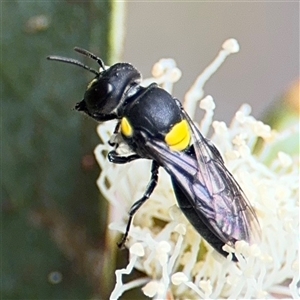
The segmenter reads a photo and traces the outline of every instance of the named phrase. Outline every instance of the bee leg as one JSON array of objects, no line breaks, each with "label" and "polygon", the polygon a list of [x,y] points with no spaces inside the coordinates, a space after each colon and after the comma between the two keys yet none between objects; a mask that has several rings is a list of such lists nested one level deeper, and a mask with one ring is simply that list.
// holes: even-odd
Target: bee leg
[{"label": "bee leg", "polygon": [[120,128],[121,122],[119,121],[116,125],[116,126],[113,133],[116,134],[118,133]]},{"label": "bee leg", "polygon": [[140,155],[134,154],[127,156],[123,156],[119,155],[116,151],[110,151],[108,154],[108,160],[113,163],[118,164],[124,164],[140,158],[142,157],[138,156]]},{"label": "bee leg", "polygon": [[140,199],[133,204],[130,209],[129,214],[129,218],[127,224],[125,233],[122,238],[118,245],[119,248],[123,248],[127,238],[132,220],[134,215],[137,211],[143,204],[143,203],[147,201],[154,190],[157,184],[158,178],[158,174],[159,166],[154,160],[152,163],[151,173],[151,177],[144,194],[141,199]]}]

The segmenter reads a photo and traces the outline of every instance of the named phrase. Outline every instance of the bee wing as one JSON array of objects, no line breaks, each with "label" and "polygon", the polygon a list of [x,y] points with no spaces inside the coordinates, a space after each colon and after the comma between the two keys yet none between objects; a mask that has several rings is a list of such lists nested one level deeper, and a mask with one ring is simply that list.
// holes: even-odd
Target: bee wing
[{"label": "bee wing", "polygon": [[182,111],[189,124],[192,132],[194,149],[199,170],[198,174],[200,181],[205,183],[205,185],[208,189],[211,199],[211,205],[215,213],[215,218],[209,221],[213,227],[221,230],[224,235],[223,240],[226,236],[231,237],[235,240],[244,240],[250,243],[258,242],[260,239],[260,227],[254,210],[243,191],[233,176],[228,170],[225,165],[221,155],[218,150],[209,140],[205,139],[199,130],[184,110]]},{"label": "bee wing", "polygon": [[244,240],[250,243],[257,241],[260,234],[260,229],[255,212],[248,201],[242,190],[232,175],[227,169],[219,152],[214,145],[204,138],[196,126],[187,116],[188,121],[190,125],[193,138],[193,146],[189,152],[179,152],[173,151],[163,142],[155,139],[145,138],[146,143],[145,146],[150,149],[152,158],[167,170],[170,175],[174,178],[189,201],[194,210],[215,236],[225,243],[234,246],[235,241],[240,240]]}]

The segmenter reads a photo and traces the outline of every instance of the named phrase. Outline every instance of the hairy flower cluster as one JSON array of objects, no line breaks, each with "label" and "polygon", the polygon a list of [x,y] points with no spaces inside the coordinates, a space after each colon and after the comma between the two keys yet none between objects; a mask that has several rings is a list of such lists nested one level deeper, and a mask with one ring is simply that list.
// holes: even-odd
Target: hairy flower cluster
[{"label": "hairy flower cluster", "polygon": [[[223,156],[226,166],[239,183],[256,211],[262,231],[260,244],[249,245],[243,241],[237,242],[234,249],[224,245],[224,250],[228,252],[227,259],[218,254],[193,228],[177,206],[169,175],[161,168],[158,185],[148,201],[140,208],[134,217],[126,245],[130,254],[128,267],[116,271],[116,285],[109,299],[117,299],[127,290],[141,286],[144,294],[154,299],[217,299],[221,298],[240,299],[248,299],[299,298],[298,284],[299,280],[298,250],[299,232],[299,213],[298,209],[299,187],[299,158],[280,152],[269,166],[264,162],[276,144],[282,142],[299,128],[292,128],[280,133],[273,130],[267,125],[250,115],[251,110],[248,105],[244,105],[237,111],[229,127],[223,122],[213,121],[215,105],[212,96],[203,97],[203,85],[222,63],[229,54],[239,51],[237,41],[231,39],[226,41],[216,59],[198,78],[185,97],[184,107],[193,119],[197,103],[202,97],[200,108],[206,112],[198,127],[205,136],[210,130],[214,133],[210,138]],[[98,126],[98,134],[104,143],[97,146],[95,153],[102,171],[98,180],[98,185],[101,192],[111,204],[112,210],[110,229],[124,234],[130,206],[136,201],[141,198],[149,181],[151,164],[148,160],[137,160],[125,165],[114,165],[107,161],[107,152],[111,150],[107,143],[113,132],[116,123],[106,122]],[[154,81],[171,93],[173,83],[180,79],[181,73],[174,61],[165,59],[158,62],[153,69],[153,77],[143,81],[144,86]],[[143,272],[146,276],[123,284],[123,277],[135,268]],[[258,138],[264,142],[258,154],[255,148]],[[238,263],[231,262],[232,252],[237,256]]]}]

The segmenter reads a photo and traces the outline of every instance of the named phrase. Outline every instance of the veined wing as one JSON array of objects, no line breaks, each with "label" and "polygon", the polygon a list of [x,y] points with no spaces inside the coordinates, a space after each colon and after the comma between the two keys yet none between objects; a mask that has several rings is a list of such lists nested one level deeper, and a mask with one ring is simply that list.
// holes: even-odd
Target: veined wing
[{"label": "veined wing", "polygon": [[214,145],[205,139],[195,125],[187,116],[190,125],[193,138],[193,146],[186,152],[180,152],[172,151],[164,142],[148,137],[143,133],[145,140],[145,148],[147,148],[150,156],[168,171],[168,172],[175,180],[195,211],[210,231],[222,241],[232,246],[238,240],[244,240],[250,243],[256,242],[260,234],[260,229],[255,212],[248,201],[242,190],[232,175],[227,169],[219,152]]}]

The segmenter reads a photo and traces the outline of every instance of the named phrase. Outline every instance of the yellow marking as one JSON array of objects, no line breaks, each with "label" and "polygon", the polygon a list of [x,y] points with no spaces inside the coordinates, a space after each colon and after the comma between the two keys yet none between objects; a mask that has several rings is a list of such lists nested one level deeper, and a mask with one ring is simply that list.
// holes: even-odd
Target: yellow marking
[{"label": "yellow marking", "polygon": [[181,151],[187,148],[189,145],[191,137],[188,123],[186,120],[182,120],[182,121],[174,125],[173,127],[168,134],[167,134],[165,138],[165,142],[168,144],[171,149],[172,150]]},{"label": "yellow marking", "polygon": [[123,117],[121,121],[121,131],[124,136],[128,137],[132,136],[133,132],[133,129],[128,120],[126,117]]},{"label": "yellow marking", "polygon": [[89,84],[88,83],[87,90],[90,89],[90,88],[93,84],[95,82],[99,79],[95,78],[92,80],[91,81]]}]

